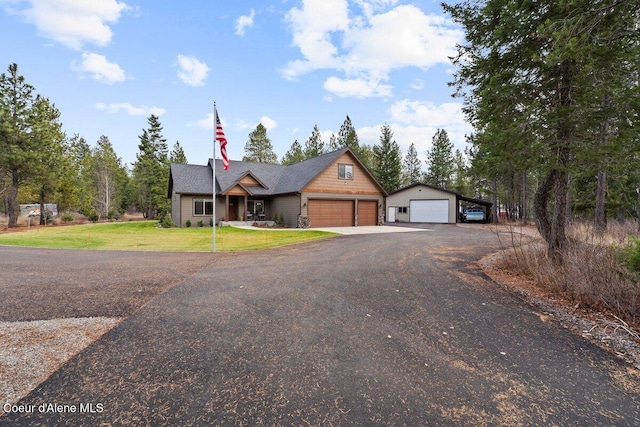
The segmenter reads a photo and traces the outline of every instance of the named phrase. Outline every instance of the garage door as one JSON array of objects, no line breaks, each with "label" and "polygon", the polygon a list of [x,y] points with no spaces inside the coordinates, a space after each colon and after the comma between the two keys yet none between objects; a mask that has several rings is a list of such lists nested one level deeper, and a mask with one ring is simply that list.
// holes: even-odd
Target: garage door
[{"label": "garage door", "polygon": [[310,199],[308,202],[308,215],[311,227],[332,227],[353,226],[354,222],[354,200],[326,200]]},{"label": "garage door", "polygon": [[410,203],[410,222],[449,223],[449,200],[412,200]]},{"label": "garage door", "polygon": [[358,201],[358,225],[361,226],[373,225],[377,225],[378,218],[378,201]]}]

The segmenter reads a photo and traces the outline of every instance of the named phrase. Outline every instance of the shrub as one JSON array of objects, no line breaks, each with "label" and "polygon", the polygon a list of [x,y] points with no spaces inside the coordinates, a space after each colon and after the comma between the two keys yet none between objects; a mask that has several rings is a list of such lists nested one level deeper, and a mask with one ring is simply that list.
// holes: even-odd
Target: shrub
[{"label": "shrub", "polygon": [[164,228],[169,228],[173,227],[173,223],[172,219],[170,215],[166,213],[164,213],[161,217],[159,221],[159,225]]},{"label": "shrub", "polygon": [[214,224],[213,219],[214,218],[210,218],[209,222],[209,226],[212,227],[213,227]]},{"label": "shrub", "polygon": [[621,249],[621,253],[623,262],[626,267],[635,272],[640,272],[640,239],[632,238],[629,242],[625,247]]},{"label": "shrub", "polygon": [[202,227],[204,226],[204,222],[201,220],[200,219],[197,223],[198,227]]},{"label": "shrub", "polygon": [[73,214],[69,212],[64,212],[61,216],[61,220],[66,223],[68,223],[74,221],[75,218]]},{"label": "shrub", "polygon": [[94,210],[90,210],[86,215],[89,220],[89,221],[94,222],[98,221],[99,217],[98,213]]},{"label": "shrub", "polygon": [[[516,242],[508,249],[503,268],[530,278],[539,286],[553,293],[561,295],[583,307],[608,311],[628,322],[637,322],[640,318],[640,286],[637,273],[640,269],[640,239],[631,239],[632,243],[622,249],[614,242],[612,236],[596,239],[586,233],[580,239],[572,238],[565,249],[561,266],[555,263],[546,255],[546,246],[539,237],[531,242]],[[570,231],[575,237],[574,230]]]},{"label": "shrub", "polygon": [[187,228],[188,227],[191,227],[192,225],[191,220],[187,220],[185,224]]}]

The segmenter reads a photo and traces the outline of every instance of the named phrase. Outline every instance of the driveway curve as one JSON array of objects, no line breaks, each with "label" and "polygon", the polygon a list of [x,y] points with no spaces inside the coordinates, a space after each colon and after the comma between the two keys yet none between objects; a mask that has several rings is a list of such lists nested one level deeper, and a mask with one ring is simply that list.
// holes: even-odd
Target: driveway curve
[{"label": "driveway curve", "polygon": [[[483,275],[474,262],[497,247],[495,236],[484,230],[451,226],[429,226],[431,232],[346,236],[279,249],[248,253],[207,255],[183,278],[167,275],[157,287],[163,289],[126,313],[130,316],[67,363],[19,403],[35,411],[1,416],[0,425],[334,425],[640,425],[640,384],[637,371],[602,350],[534,312],[530,307]],[[85,253],[73,253],[81,265]],[[129,257],[142,263],[144,254]],[[102,252],[101,257],[121,256]],[[3,256],[14,249],[0,249]]]}]

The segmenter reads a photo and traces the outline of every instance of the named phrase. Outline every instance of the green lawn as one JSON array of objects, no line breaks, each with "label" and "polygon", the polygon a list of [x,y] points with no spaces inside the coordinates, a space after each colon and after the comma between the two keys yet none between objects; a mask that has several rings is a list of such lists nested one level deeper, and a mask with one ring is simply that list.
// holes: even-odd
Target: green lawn
[{"label": "green lawn", "polygon": [[[0,234],[0,245],[7,245],[52,248],[81,249],[119,250],[161,251],[195,252],[212,250],[212,227],[158,229],[156,221],[134,221],[132,222],[89,224],[81,225],[41,227],[22,232]],[[221,227],[216,229],[216,251],[241,251],[262,249],[276,247],[331,237],[336,234],[313,230],[281,229],[249,230],[230,227]]]}]

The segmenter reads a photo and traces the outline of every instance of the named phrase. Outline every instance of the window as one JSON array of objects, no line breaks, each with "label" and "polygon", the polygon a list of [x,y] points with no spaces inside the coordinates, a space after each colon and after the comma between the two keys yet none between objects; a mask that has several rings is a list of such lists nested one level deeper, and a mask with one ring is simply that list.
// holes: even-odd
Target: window
[{"label": "window", "polygon": [[212,200],[196,199],[194,201],[194,216],[202,216],[209,215],[209,216],[213,215],[213,205]]},{"label": "window", "polygon": [[344,164],[340,164],[338,165],[339,169],[339,179],[353,179],[353,165]]},{"label": "window", "polygon": [[398,213],[401,214],[406,214],[408,211],[408,207],[398,207],[397,210],[398,208]]}]

